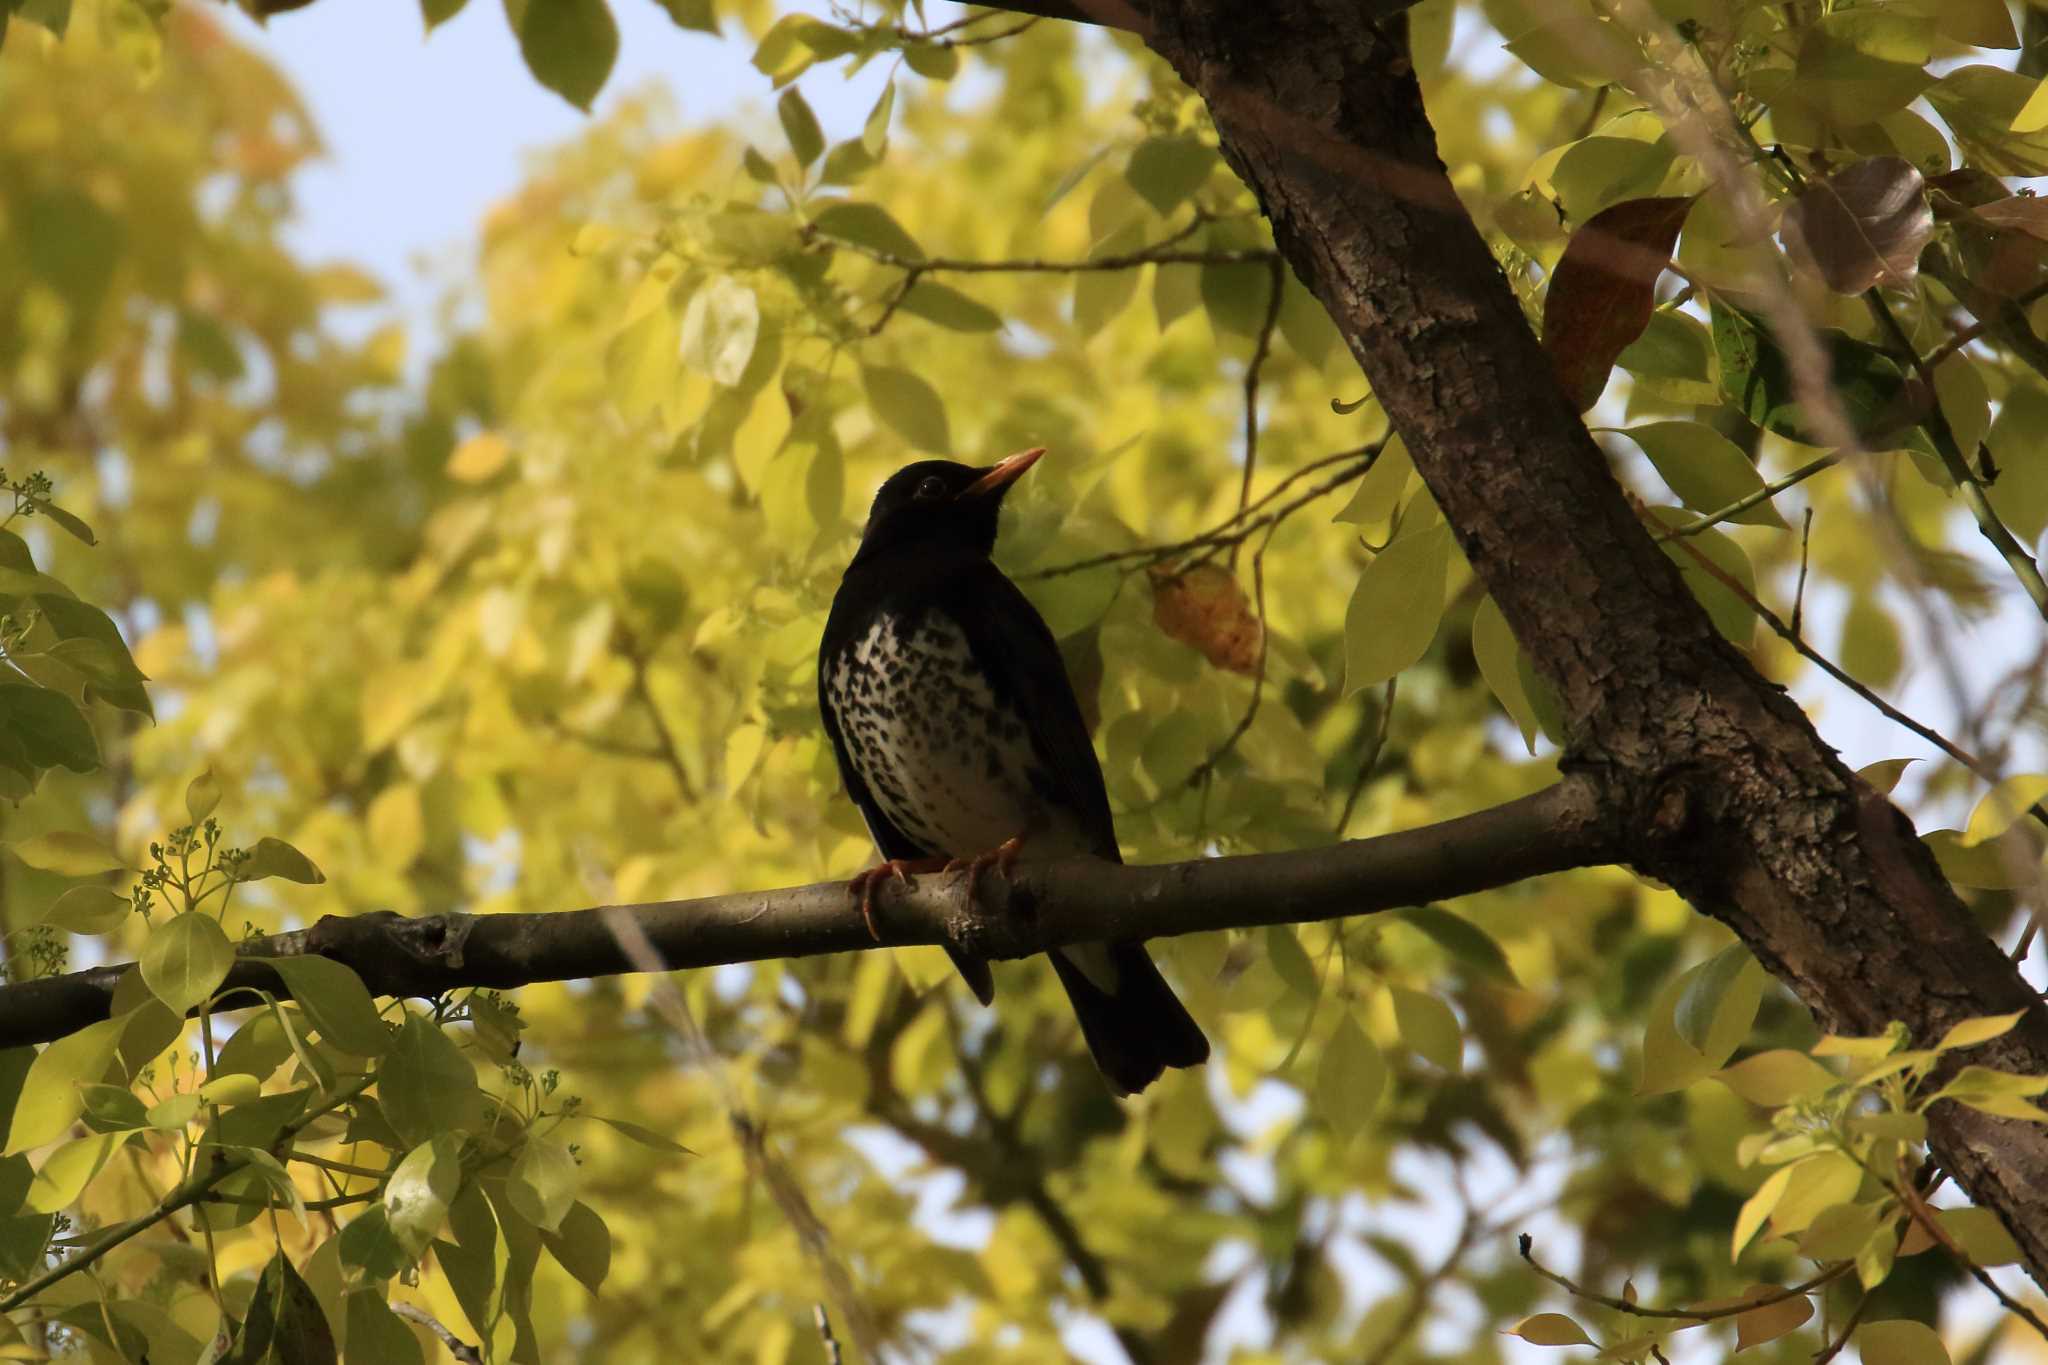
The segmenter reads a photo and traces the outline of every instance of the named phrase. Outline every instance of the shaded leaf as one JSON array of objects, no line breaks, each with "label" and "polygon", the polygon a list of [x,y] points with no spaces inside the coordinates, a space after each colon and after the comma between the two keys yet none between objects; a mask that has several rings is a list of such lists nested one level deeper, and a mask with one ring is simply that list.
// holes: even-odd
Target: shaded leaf
[{"label": "shaded leaf", "polygon": [[1506,1329],[1505,1334],[1518,1337],[1535,1345],[1550,1346],[1594,1345],[1593,1341],[1575,1320],[1561,1313],[1538,1313],[1524,1318],[1511,1328]]},{"label": "shaded leaf", "polygon": [[505,0],[505,10],[527,65],[539,83],[586,112],[607,80],[618,53],[619,33],[605,0]]},{"label": "shaded leaf", "polygon": [[1464,965],[1472,968],[1482,976],[1504,985],[1513,986],[1518,984],[1504,952],[1492,936],[1458,915],[1434,906],[1405,907],[1394,912],[1396,917],[1420,930]]},{"label": "shaded leaf", "polygon": [[379,1066],[377,1088],[384,1114],[401,1137],[417,1145],[435,1135],[460,1130],[471,1120],[476,1108],[478,1089],[474,1069],[438,1027],[416,1015],[409,1015]]},{"label": "shaded leaf", "polygon": [[1813,182],[1786,211],[1781,231],[1789,247],[1803,248],[1831,290],[1857,295],[1878,284],[1908,285],[1917,277],[1918,257],[1933,233],[1934,221],[1921,172],[1909,162],[1893,155],[1868,158]]},{"label": "shaded leaf", "polygon": [[973,333],[999,331],[1003,321],[996,312],[960,291],[928,279],[921,279],[905,293],[899,305],[900,310],[955,331]]},{"label": "shaded leaf", "polygon": [[892,367],[864,366],[861,371],[864,391],[875,414],[914,448],[936,454],[948,453],[951,447],[949,430],[944,406],[937,392],[921,377],[907,370]]},{"label": "shaded leaf", "polygon": [[1346,613],[1344,695],[1386,680],[1418,662],[1428,650],[1442,620],[1445,588],[1453,542],[1448,526],[1439,523],[1400,535],[1362,571]]},{"label": "shaded leaf", "polygon": [[1344,1013],[1325,1047],[1318,1067],[1315,1086],[1316,1108],[1340,1139],[1348,1141],[1362,1131],[1374,1111],[1387,1081],[1387,1068],[1380,1052],[1349,1012]]},{"label": "shaded leaf", "polygon": [[1205,182],[1219,161],[1217,153],[1198,139],[1187,135],[1149,137],[1133,151],[1126,170],[1126,180],[1161,217],[1167,215],[1184,202]]},{"label": "shaded leaf", "polygon": [[[1739,447],[1711,427],[1692,421],[1662,421],[1627,428],[1620,431],[1642,449],[1660,475],[1686,506],[1702,513],[1713,513],[1761,490],[1765,484],[1755,466]],[[1767,499],[1729,519],[1737,523],[1782,527],[1786,524]]]},{"label": "shaded leaf", "polygon": [[875,204],[863,202],[843,202],[829,205],[814,215],[813,226],[819,233],[901,260],[916,262],[925,259],[922,249],[886,210]]},{"label": "shaded leaf", "polygon": [[68,877],[80,877],[124,869],[124,862],[96,838],[87,834],[65,831],[49,831],[8,845],[19,860],[30,867]]},{"label": "shaded leaf", "polygon": [[611,1256],[610,1233],[602,1218],[587,1205],[579,1201],[572,1204],[554,1230],[541,1229],[542,1242],[557,1262],[594,1295],[599,1293],[608,1273]]},{"label": "shaded leaf", "polygon": [[381,1056],[390,1050],[392,1035],[384,1024],[366,987],[353,969],[343,963],[316,955],[298,955],[266,959],[325,1041],[357,1056]]},{"label": "shaded leaf", "polygon": [[123,924],[132,908],[131,899],[100,886],[80,885],[69,889],[46,911],[43,922],[57,928],[80,934],[101,934],[110,932]]},{"label": "shaded leaf", "polygon": [[792,86],[783,91],[777,102],[777,114],[786,137],[799,165],[809,167],[824,150],[825,139],[817,118],[798,89]]},{"label": "shaded leaf", "polygon": [[1939,1336],[1930,1326],[1914,1321],[1901,1319],[1863,1324],[1854,1334],[1854,1341],[1864,1365],[1950,1365],[1951,1358]]}]

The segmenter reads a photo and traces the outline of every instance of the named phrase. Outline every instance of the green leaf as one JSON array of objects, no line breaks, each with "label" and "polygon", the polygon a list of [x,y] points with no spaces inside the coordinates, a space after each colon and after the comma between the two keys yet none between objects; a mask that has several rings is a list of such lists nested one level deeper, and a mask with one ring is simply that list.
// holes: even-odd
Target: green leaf
[{"label": "green leaf", "polygon": [[554,1230],[541,1229],[542,1242],[557,1262],[594,1295],[599,1294],[608,1272],[611,1255],[610,1234],[602,1218],[585,1203],[574,1202]]},{"label": "green leaf", "polygon": [[100,886],[82,885],[70,888],[54,902],[43,918],[43,923],[68,932],[91,935],[108,933],[122,926],[133,907],[129,899]]},{"label": "green leaf", "polygon": [[1716,960],[1709,959],[1668,982],[1651,1005],[1644,1043],[1639,1095],[1655,1095],[1683,1089],[1719,1069],[1747,1037],[1761,1002],[1765,976],[1753,959],[1741,964],[1741,972],[1719,992],[1703,1049],[1694,1046],[1679,1035],[1675,1017],[1679,1001]]},{"label": "green leaf", "polygon": [[1171,213],[1205,183],[1220,161],[1217,152],[1191,135],[1153,136],[1140,143],[1132,153],[1126,171],[1127,182],[1162,217]]},{"label": "green leaf", "polygon": [[581,1177],[576,1161],[565,1144],[551,1137],[529,1133],[507,1181],[507,1194],[514,1207],[538,1228],[550,1232],[558,1227],[574,1202]]},{"label": "green leaf", "polygon": [[1449,527],[1440,523],[1402,533],[1362,571],[1346,614],[1344,695],[1381,683],[1418,662],[1432,644],[1442,619],[1447,576],[1453,544]]},{"label": "green leaf", "polygon": [[895,95],[895,85],[891,82],[886,84],[864,121],[860,141],[863,148],[871,158],[878,160],[886,153]]},{"label": "green leaf", "polygon": [[920,279],[904,296],[899,305],[900,310],[955,331],[973,333],[998,331],[1002,324],[1000,316],[993,310],[961,292],[928,279]]},{"label": "green leaf", "polygon": [[923,250],[886,210],[873,203],[850,201],[829,205],[815,214],[812,223],[818,233],[901,261],[918,262],[926,259]]},{"label": "green leaf", "polygon": [[387,1182],[382,1202],[390,1232],[411,1256],[422,1253],[447,1220],[448,1210],[462,1184],[461,1139],[453,1133],[441,1133],[413,1148],[393,1170]]},{"label": "green leaf", "polygon": [[345,1266],[356,1267],[372,1282],[386,1281],[402,1272],[415,1258],[406,1251],[391,1228],[385,1208],[378,1203],[349,1222],[339,1235],[339,1256]]},{"label": "green leaf", "polygon": [[222,1360],[222,1365],[333,1365],[339,1359],[333,1333],[316,1294],[280,1248],[264,1268],[249,1306],[238,1347]]},{"label": "green leaf", "polygon": [[798,89],[792,86],[784,90],[777,103],[777,114],[790,146],[800,166],[809,167],[824,151],[825,139],[817,118]]},{"label": "green leaf", "polygon": [[1475,611],[1471,631],[1472,650],[1482,676],[1521,733],[1525,744],[1534,753],[1533,741],[1540,728],[1534,708],[1522,683],[1519,647],[1493,597],[1489,594],[1482,598]]},{"label": "green leaf", "polygon": [[345,1052],[364,1057],[383,1057],[391,1048],[392,1036],[380,1016],[370,994],[355,971],[341,962],[315,955],[266,958],[324,1040]]},{"label": "green leaf", "polygon": [[1949,1028],[1936,1046],[1936,1051],[1977,1046],[2002,1036],[2014,1027],[2026,1011],[2017,1011],[2003,1015],[1978,1017],[1965,1020]]},{"label": "green leaf", "polygon": [[114,1150],[128,1138],[125,1130],[95,1134],[68,1142],[54,1150],[35,1173],[24,1207],[30,1213],[57,1213],[74,1203]]},{"label": "green leaf", "polygon": [[250,856],[236,873],[239,882],[250,882],[275,877],[301,884],[314,885],[325,883],[326,877],[305,855],[289,843],[266,835],[250,851]]},{"label": "green leaf", "polygon": [[1273,924],[1265,932],[1266,951],[1269,964],[1289,990],[1306,999],[1314,999],[1320,990],[1320,978],[1312,961],[1289,926]]},{"label": "green leaf", "polygon": [[419,1343],[403,1320],[398,1317],[381,1294],[373,1290],[357,1290],[346,1295],[344,1312],[346,1324],[344,1358],[346,1365],[425,1365],[425,1359]]},{"label": "green leaf", "polygon": [[718,23],[712,0],[656,0],[677,26],[686,29],[714,34],[718,33]]},{"label": "green leaf", "polygon": [[[1962,838],[1965,845],[1977,845],[1996,838],[2028,816],[2031,808],[2048,796],[2048,774],[2018,774],[2001,781],[1987,791],[1974,808]],[[2041,827],[2035,822],[2026,827],[2037,833]]]},{"label": "green leaf", "polygon": [[1437,996],[1400,987],[1390,987],[1396,1021],[1404,1043],[1432,1063],[1455,1076],[1463,1071],[1463,1034],[1455,1013]]},{"label": "green leaf", "polygon": [[440,25],[446,22],[462,10],[468,0],[421,0],[421,10],[426,30],[430,33]]},{"label": "green leaf", "polygon": [[1930,1326],[1914,1321],[1901,1319],[1863,1324],[1855,1333],[1854,1340],[1863,1365],[1951,1365],[1951,1358],[1939,1335]]},{"label": "green leaf", "polygon": [[820,184],[828,186],[845,186],[855,184],[878,164],[860,139],[854,138],[833,144],[826,155],[818,177]]},{"label": "green leaf", "polygon": [[755,351],[760,332],[759,303],[752,290],[728,276],[720,276],[692,295],[680,323],[679,353],[683,363],[728,389],[739,384]]},{"label": "green leaf", "polygon": [[1714,1073],[1729,1089],[1751,1104],[1773,1108],[1821,1095],[1841,1081],[1839,1077],[1804,1053],[1788,1049],[1776,1049],[1756,1054]]},{"label": "green leaf", "polygon": [[1516,1336],[1534,1345],[1555,1346],[1594,1345],[1593,1341],[1576,1321],[1563,1314],[1551,1312],[1532,1315],[1524,1318],[1506,1331],[1507,1335]]},{"label": "green leaf", "polygon": [[781,88],[817,62],[854,52],[859,43],[854,34],[808,15],[795,14],[782,17],[764,34],[751,59],[752,66],[772,78],[777,88]]},{"label": "green leaf", "polygon": [[1348,1143],[1364,1129],[1376,1107],[1387,1080],[1386,1066],[1379,1050],[1365,1034],[1352,1014],[1345,1012],[1324,1049],[1318,1068],[1315,1086],[1316,1108],[1340,1140]]},{"label": "green leaf", "polygon": [[185,804],[189,820],[195,825],[201,824],[217,806],[221,796],[220,784],[210,766],[188,784],[185,794]]},{"label": "green leaf", "polygon": [[0,766],[33,772],[60,766],[79,773],[91,772],[99,766],[100,754],[91,726],[76,704],[66,696],[30,683],[0,683]]},{"label": "green leaf", "polygon": [[958,47],[913,42],[902,49],[903,59],[912,71],[930,80],[942,82],[949,81],[958,72],[960,60]]},{"label": "green leaf", "polygon": [[1745,969],[1753,960],[1747,949],[1738,944],[1727,948],[1687,975],[1686,984],[1679,996],[1673,1012],[1673,1023],[1679,1037],[1695,1049],[1704,1053],[1711,1045],[1711,1037],[1718,1014],[1729,993],[1743,977]]},{"label": "green leaf", "polygon": [[152,930],[140,956],[139,965],[144,980],[163,1003],[180,1015],[209,999],[225,978],[234,961],[234,949],[217,922],[207,914],[187,911],[161,923]]},{"label": "green leaf", "polygon": [[17,858],[29,867],[67,877],[89,876],[124,869],[124,862],[96,838],[87,834],[64,831],[42,833],[9,845]]},{"label": "green leaf", "polygon": [[936,454],[950,453],[950,435],[944,406],[937,392],[924,379],[910,371],[891,367],[862,366],[863,389],[874,413],[915,449]]},{"label": "green leaf", "polygon": [[[1139,281],[1136,270],[1099,270],[1077,272],[1073,279],[1072,313],[1075,326],[1083,337],[1092,337],[1124,310],[1135,295]],[[1139,224],[1133,223],[1109,234],[1090,252],[1091,260],[1123,255],[1137,248],[1143,242]]]},{"label": "green leaf", "polygon": [[1396,918],[1420,930],[1462,964],[1472,969],[1479,975],[1503,985],[1516,986],[1518,982],[1503,950],[1490,934],[1461,917],[1435,906],[1406,907],[1394,912]]},{"label": "green leaf", "polygon": [[2022,1258],[2021,1250],[1996,1213],[1987,1207],[1964,1207],[1936,1211],[1936,1218],[1943,1228],[1978,1266],[1989,1268],[2019,1262]]},{"label": "green leaf", "polygon": [[[1724,574],[1753,598],[1755,594],[1755,572],[1747,553],[1738,542],[1716,529],[1709,528],[1690,535],[1663,541],[1661,547],[1677,566],[1681,576],[1722,634],[1740,646],[1747,646],[1755,631],[1756,614],[1748,601],[1722,578]],[[1694,519],[1689,513],[1676,508],[1649,508],[1652,517],[1664,527],[1680,526]],[[1702,557],[1720,573],[1711,572],[1700,562]]]},{"label": "green leaf", "polygon": [[433,1136],[461,1130],[473,1122],[479,1095],[474,1069],[438,1027],[417,1015],[408,1014],[402,1029],[379,1065],[377,1088],[382,1107],[393,1128],[409,1143],[423,1143]]},{"label": "green leaf", "polygon": [[694,1155],[693,1151],[671,1139],[641,1125],[625,1120],[597,1115],[584,1114],[577,1116],[603,1123],[635,1142],[653,1149],[677,1154]]},{"label": "green leaf", "polygon": [[528,67],[540,83],[586,113],[605,83],[618,54],[619,32],[605,0],[505,0],[505,10]]},{"label": "green leaf", "polygon": [[[1702,513],[1713,513],[1761,490],[1765,484],[1756,468],[1737,446],[1712,428],[1697,422],[1665,420],[1629,428],[1619,432],[1639,446],[1664,480],[1687,507]],[[1786,524],[1767,500],[1730,519],[1738,523],[1782,527]]]},{"label": "green leaf", "polygon": [[[1790,364],[1766,328],[1747,313],[1716,301],[1711,307],[1712,334],[1721,369],[1721,389],[1727,400],[1757,426],[1812,444],[1815,432],[1802,408]],[[1878,348],[1832,329],[1824,329],[1821,336],[1827,347],[1832,389],[1857,434],[1883,447],[1900,444],[1931,450],[1917,431],[1910,431],[1915,415],[1903,400],[1904,378],[1898,364]]]},{"label": "green leaf", "polygon": [[2042,853],[2040,842],[2026,828],[2012,829],[1994,839],[1968,845],[1957,830],[1937,830],[1921,837],[1934,856],[1944,875],[1957,886],[1976,889],[2013,890],[2030,885],[2037,874]]}]

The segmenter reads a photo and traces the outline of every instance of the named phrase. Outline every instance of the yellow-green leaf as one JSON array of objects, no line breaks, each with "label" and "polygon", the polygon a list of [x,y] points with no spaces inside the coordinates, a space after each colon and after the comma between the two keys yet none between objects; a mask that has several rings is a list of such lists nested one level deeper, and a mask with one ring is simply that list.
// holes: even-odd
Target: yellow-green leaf
[{"label": "yellow-green leaf", "polygon": [[141,973],[150,990],[174,1012],[182,1014],[207,1000],[224,980],[234,960],[234,950],[218,923],[208,914],[186,911],[154,926],[138,960]]},{"label": "yellow-green leaf", "polygon": [[1453,1074],[1462,1072],[1463,1034],[1456,1015],[1444,1001],[1434,995],[1399,987],[1390,987],[1395,1016],[1403,1041],[1430,1062]]},{"label": "yellow-green leaf", "polygon": [[1854,1342],[1864,1365],[1951,1365],[1951,1358],[1939,1335],[1931,1328],[1919,1322],[1901,1319],[1863,1324],[1855,1333]]},{"label": "yellow-green leaf", "polygon": [[1385,681],[1418,662],[1432,644],[1442,619],[1445,589],[1453,542],[1448,527],[1440,523],[1401,534],[1362,571],[1347,609],[1345,631],[1345,695]]}]

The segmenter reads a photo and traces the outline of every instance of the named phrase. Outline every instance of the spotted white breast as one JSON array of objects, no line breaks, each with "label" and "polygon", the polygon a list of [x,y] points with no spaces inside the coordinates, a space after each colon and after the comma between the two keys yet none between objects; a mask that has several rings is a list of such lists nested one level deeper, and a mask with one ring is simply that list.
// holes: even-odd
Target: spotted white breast
[{"label": "spotted white breast", "polygon": [[902,833],[933,854],[964,858],[986,852],[1015,836],[1026,835],[1025,854],[1043,856],[1083,850],[1088,846],[1071,815],[1052,798],[1049,778],[1031,744],[1023,718],[993,692],[974,659],[965,633],[945,614],[932,610],[915,619],[882,611],[854,647],[841,654],[826,683],[850,761],[881,811]]}]

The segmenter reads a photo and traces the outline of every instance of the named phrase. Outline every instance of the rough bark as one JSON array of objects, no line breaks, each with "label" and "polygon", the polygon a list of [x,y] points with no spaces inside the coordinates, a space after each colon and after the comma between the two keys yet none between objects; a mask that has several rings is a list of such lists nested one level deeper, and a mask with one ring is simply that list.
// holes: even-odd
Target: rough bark
[{"label": "rough bark", "polygon": [[[1603,805],[1590,780],[1567,779],[1533,795],[1439,824],[1323,848],[1148,866],[1116,865],[1093,859],[1021,864],[1010,878],[985,877],[970,903],[963,874],[920,878],[908,888],[885,887],[875,904],[883,945],[948,944],[978,956],[1010,960],[1081,940],[1154,938],[1226,928],[1334,919],[1425,903],[1615,859],[1618,831],[1596,818]],[[216,1009],[246,1009],[252,989],[288,997],[283,981],[262,959],[304,953],[328,956],[351,966],[377,996],[432,996],[463,987],[506,988],[639,970],[607,921],[627,913],[672,969],[876,948],[845,881],[794,888],[563,912],[405,918],[389,913],[323,918],[310,928],[243,942]],[[122,963],[0,988],[0,1048],[53,1040],[107,1017],[117,984],[133,965]]]},{"label": "rough bark", "polygon": [[[1900,1019],[1925,1043],[1962,1018],[2027,1010],[2019,1028],[1973,1059],[2020,1072],[2048,1074],[2048,1012],[1947,884],[1902,814],[1852,776],[1795,705],[1719,635],[1640,523],[1552,371],[1506,281],[1445,176],[1398,25],[1377,26],[1348,0],[1151,0],[1147,40],[1209,104],[1230,163],[1260,197],[1284,257],[1334,317],[1458,538],[1538,672],[1558,691],[1568,732],[1567,767],[1594,776],[1632,834],[1628,863],[1677,887],[1696,907],[1723,920],[1831,1031],[1870,1034]],[[1930,1113],[1934,1154],[1978,1202],[1997,1211],[2020,1243],[2037,1284],[2048,1280],[2048,1129],[1941,1103]]]}]

